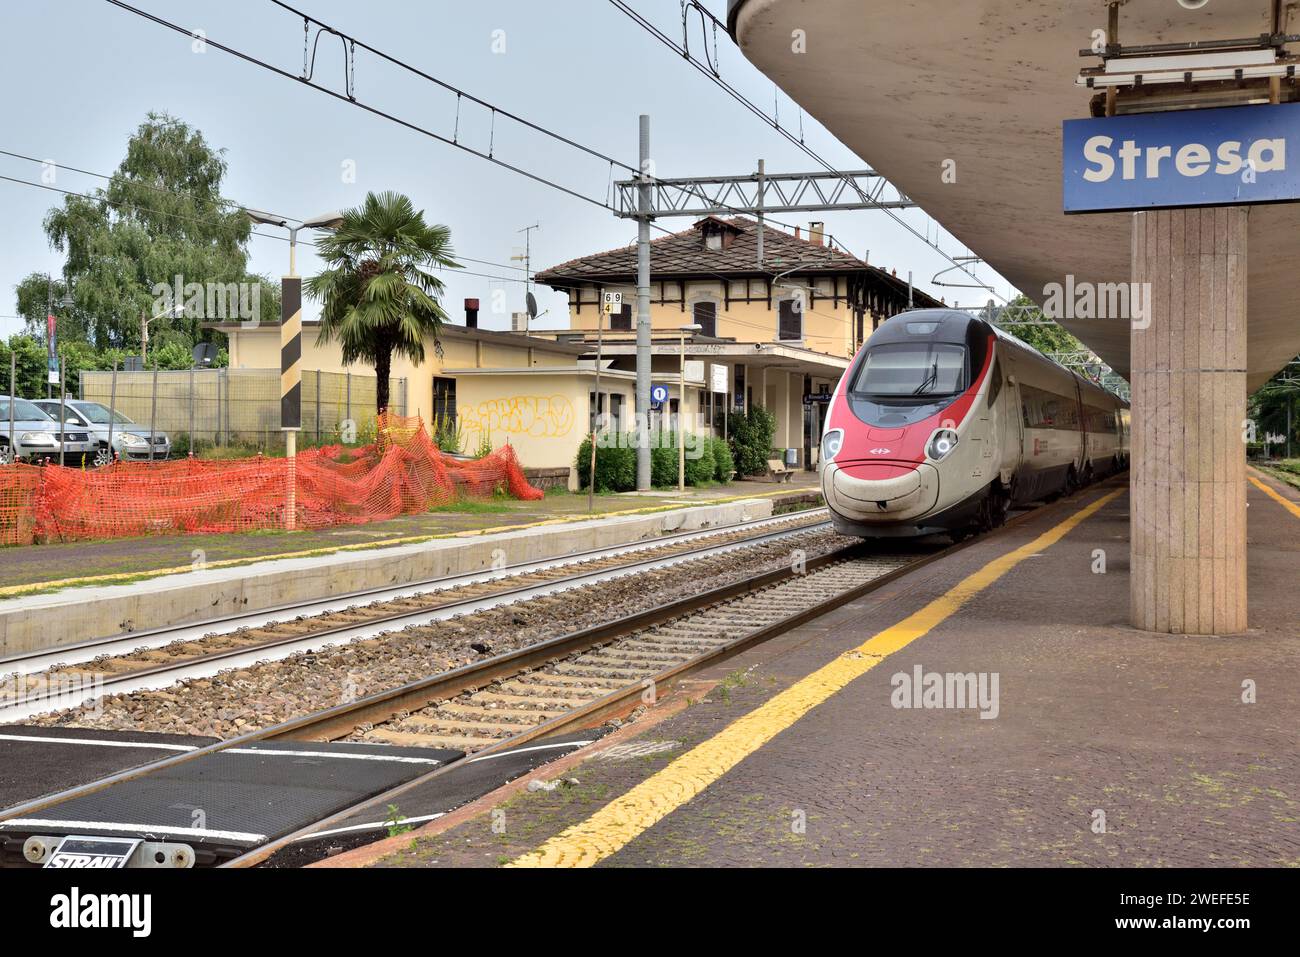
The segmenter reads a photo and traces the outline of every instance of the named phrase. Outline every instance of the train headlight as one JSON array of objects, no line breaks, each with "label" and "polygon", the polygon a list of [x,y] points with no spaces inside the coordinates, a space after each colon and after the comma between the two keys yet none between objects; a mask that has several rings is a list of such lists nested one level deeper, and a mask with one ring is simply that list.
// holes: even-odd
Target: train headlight
[{"label": "train headlight", "polygon": [[821,458],[823,462],[834,460],[842,449],[844,433],[841,429],[828,430],[823,436],[821,448]]},{"label": "train headlight", "polygon": [[935,461],[941,460],[949,454],[958,443],[959,439],[958,434],[950,429],[940,429],[932,436],[926,450],[928,456]]}]

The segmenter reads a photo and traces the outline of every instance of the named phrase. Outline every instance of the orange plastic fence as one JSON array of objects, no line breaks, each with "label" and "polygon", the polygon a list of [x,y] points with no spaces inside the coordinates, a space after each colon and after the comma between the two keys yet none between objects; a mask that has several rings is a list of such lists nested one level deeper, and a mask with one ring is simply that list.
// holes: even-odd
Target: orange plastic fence
[{"label": "orange plastic fence", "polygon": [[119,463],[93,470],[17,465],[0,468],[0,544],[21,544],[36,541],[67,541],[178,532],[224,532],[285,527],[291,480],[294,488],[296,528],[316,528],[364,522],[421,512],[461,496],[487,497],[500,488],[517,499],[536,500],[545,493],[529,484],[512,448],[508,445],[479,460],[463,461],[441,452],[431,441],[420,419],[385,416],[380,419],[376,443],[349,451],[337,446],[302,451],[292,465],[287,459],[262,457],[228,461],[179,460],[161,463]]}]

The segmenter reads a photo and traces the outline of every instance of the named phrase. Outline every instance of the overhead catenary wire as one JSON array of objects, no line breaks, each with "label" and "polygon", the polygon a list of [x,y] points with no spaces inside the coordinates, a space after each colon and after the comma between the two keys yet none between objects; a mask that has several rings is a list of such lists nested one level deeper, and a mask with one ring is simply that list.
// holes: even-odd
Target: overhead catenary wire
[{"label": "overhead catenary wire", "polygon": [[[304,85],[377,116],[487,161],[529,179],[557,190],[589,204],[611,211],[611,206],[564,185],[505,161],[366,103],[358,98],[343,94],[290,72],[252,55],[206,37],[203,44],[285,78]],[[192,31],[176,23],[133,6],[121,0],[104,0],[109,4],[188,37],[193,36]]]},{"label": "overhead catenary wire", "polygon": [[[486,154],[459,141],[459,105],[457,113],[457,133],[450,139],[427,128],[365,103],[356,97],[343,94],[205,36],[204,44],[286,78],[292,79],[344,102],[490,162],[530,179],[610,212],[616,212],[611,200],[596,199],[541,175],[500,160],[491,148]],[[504,116],[556,141],[636,175],[641,175],[637,168],[469,93],[362,41],[355,40],[357,46],[456,95],[458,104],[463,97],[491,111],[493,117]],[[105,0],[110,4],[188,37],[193,34],[185,27],[133,6],[121,0]],[[355,39],[278,0],[269,1],[351,42]],[[669,185],[692,194],[690,187],[665,183],[652,175],[646,179],[652,184]],[[768,216],[767,221],[790,230],[797,227]],[[723,204],[721,208],[734,214],[743,214],[744,210]],[[827,235],[830,242],[836,242],[834,235]]]},{"label": "overhead catenary wire", "polygon": [[[315,24],[329,32],[345,38],[356,46],[457,96],[454,140],[458,136],[461,98],[466,99],[490,111],[491,117],[491,137],[490,142],[494,143],[496,117],[502,116],[565,145],[608,163],[611,169],[616,166],[638,177],[642,173],[636,167],[499,106],[478,97],[401,59],[340,31],[283,0],[268,0],[274,5]],[[704,198],[702,191],[693,190],[689,187],[673,184],[674,188]],[[612,177],[606,200],[601,204],[612,210]],[[770,217],[766,220],[792,230],[794,225]],[[744,210],[721,203],[722,208],[734,214],[741,214]],[[664,184],[659,178],[651,176],[647,179],[653,184]],[[490,146],[486,158],[491,159],[494,147]],[[714,21],[716,30],[717,18],[703,10]],[[828,240],[834,241],[835,236],[828,234]]]},{"label": "overhead catenary wire", "polygon": [[[113,179],[115,175],[96,172],[57,162],[51,159],[44,159],[0,148],[0,156],[5,156],[42,165],[50,165],[59,170],[63,170],[108,181]],[[178,196],[186,196],[190,195],[138,180],[124,180],[134,186],[140,186],[164,194]],[[215,201],[220,205],[242,211],[250,207],[237,201],[219,196]],[[293,222],[302,222],[297,218],[263,210],[275,217]]]},{"label": "overhead catenary wire", "polygon": [[[141,204],[110,200],[106,196],[61,189],[47,184],[0,175],[3,180],[17,184],[35,187],[112,205],[147,210],[156,214],[179,217],[198,222],[197,217],[155,209]],[[504,269],[523,272],[524,268],[510,264],[461,255],[457,255],[456,259]],[[59,169],[106,180],[112,179],[111,175],[57,163]],[[132,180],[132,184],[144,186],[158,193],[186,198],[189,194]],[[0,149],[0,155],[42,164],[49,162],[16,152]],[[252,230],[250,235],[289,243],[289,237]],[[243,210],[247,208],[232,200],[218,198],[221,204]],[[300,221],[289,217],[280,217],[294,221]],[[463,273],[470,275],[486,275],[477,273]]]},{"label": "overhead catenary wire", "polygon": [[[614,212],[610,203],[590,197],[546,178],[482,152],[365,103],[352,96],[347,96],[293,74],[274,65],[205,36],[205,44],[288,79],[292,79],[402,126],[479,157],[518,174],[588,203]],[[457,103],[462,98],[466,98],[492,111],[494,116],[499,113],[606,162],[639,175],[636,168],[583,145],[474,96],[422,71],[363,42],[357,41],[362,48],[378,56],[457,94]],[[121,0],[106,0],[111,4],[187,37],[192,36],[192,32],[177,24],[133,6]],[[353,39],[278,0],[270,0],[274,4],[309,20],[349,41]],[[838,175],[844,175],[809,149],[804,150],[829,171]],[[768,216],[766,222],[789,229],[799,228]],[[885,209],[897,221],[915,235],[919,236],[913,228]],[[744,210],[724,205],[722,209],[742,215]],[[851,184],[855,191],[870,201],[856,184]],[[739,97],[762,117],[763,112]],[[667,233],[672,232],[652,222],[653,227]],[[651,184],[662,182],[653,177],[645,177]],[[486,277],[508,281],[507,277]],[[640,16],[628,8],[630,15]],[[834,236],[829,236],[831,243],[835,242]],[[779,274],[771,271],[773,278]]]},{"label": "overhead catenary wire", "polygon": [[[137,203],[113,200],[105,196],[79,192],[58,187],[51,184],[40,183],[0,174],[0,181],[31,187],[61,194],[67,196],[74,196],[94,202],[101,202],[111,206],[144,210],[152,213],[192,222],[208,224],[208,221],[198,217],[172,211],[160,210]],[[250,229],[250,235],[273,239],[286,242],[290,241],[288,237],[258,232]]]},{"label": "overhead catenary wire", "polygon": [[[795,135],[780,125],[779,116],[769,114],[692,55],[686,45],[677,43],[623,0],[609,0],[615,7],[670,49],[682,56],[688,63],[748,110],[759,118],[829,172],[841,174],[835,167]],[[874,205],[914,236],[938,253],[998,298],[1004,298],[958,262],[950,255],[891,209],[879,204],[846,175],[842,177],[863,201]],[[718,18],[710,16],[716,23]]]}]

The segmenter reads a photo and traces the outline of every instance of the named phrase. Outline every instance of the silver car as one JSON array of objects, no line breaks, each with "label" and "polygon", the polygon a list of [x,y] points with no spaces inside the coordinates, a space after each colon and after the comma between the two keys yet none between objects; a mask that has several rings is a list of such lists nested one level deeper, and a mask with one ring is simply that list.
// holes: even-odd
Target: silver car
[{"label": "silver car", "polygon": [[[62,450],[65,464],[79,464],[97,448],[87,429],[69,424],[61,431],[58,423],[36,404],[26,400],[0,395],[0,463],[9,464],[17,459],[31,462],[58,461]],[[12,434],[10,430],[11,413],[13,418]]]},{"label": "silver car", "polygon": [[[163,461],[169,457],[171,450],[170,438],[165,432],[155,429],[152,433],[152,457],[150,429],[134,422],[119,411],[114,411],[111,416],[112,447],[121,461]],[[93,462],[96,467],[110,462],[108,447],[110,426],[110,409],[98,402],[76,399],[69,399],[64,402],[63,412],[69,427],[88,431],[95,446]],[[56,399],[44,399],[33,402],[57,421],[60,415],[60,401]]]}]

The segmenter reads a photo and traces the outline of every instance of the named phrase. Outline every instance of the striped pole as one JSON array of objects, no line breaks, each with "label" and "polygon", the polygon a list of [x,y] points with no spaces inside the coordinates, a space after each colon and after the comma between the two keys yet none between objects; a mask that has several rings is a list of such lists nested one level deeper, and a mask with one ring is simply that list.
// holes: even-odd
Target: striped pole
[{"label": "striped pole", "polygon": [[287,492],[286,529],[293,530],[296,526],[296,435],[301,426],[301,329],[302,325],[301,304],[301,277],[287,276],[282,279],[281,366],[281,429],[285,433],[287,464]]}]

